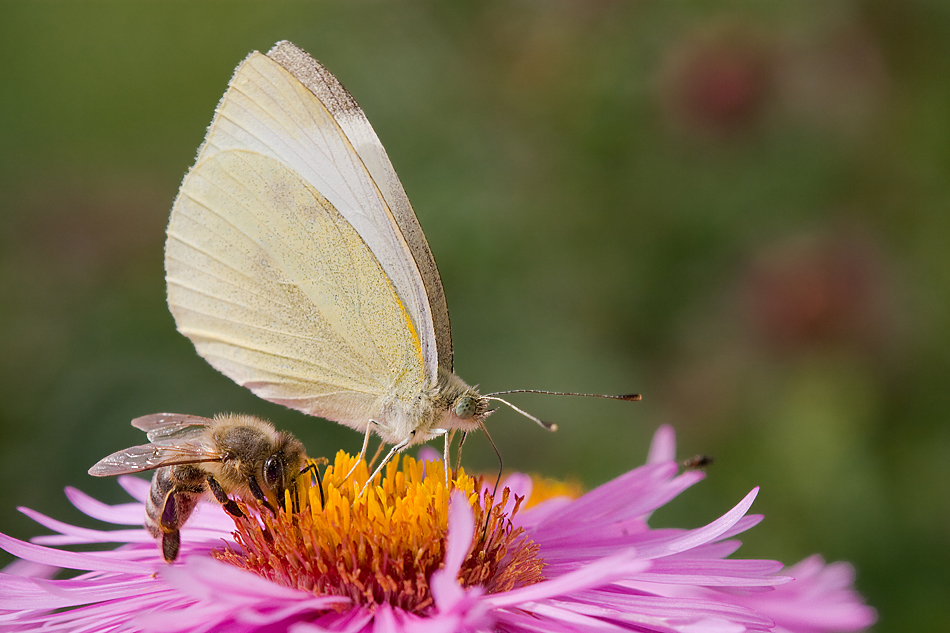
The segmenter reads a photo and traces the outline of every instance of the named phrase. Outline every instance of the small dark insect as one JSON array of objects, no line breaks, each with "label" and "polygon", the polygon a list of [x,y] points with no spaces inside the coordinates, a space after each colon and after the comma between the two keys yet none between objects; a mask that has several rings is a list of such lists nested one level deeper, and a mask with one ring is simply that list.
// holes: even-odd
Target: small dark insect
[{"label": "small dark insect", "polygon": [[692,470],[703,469],[709,466],[714,462],[714,458],[712,456],[704,455],[696,455],[691,458],[684,460],[683,464],[685,468]]}]

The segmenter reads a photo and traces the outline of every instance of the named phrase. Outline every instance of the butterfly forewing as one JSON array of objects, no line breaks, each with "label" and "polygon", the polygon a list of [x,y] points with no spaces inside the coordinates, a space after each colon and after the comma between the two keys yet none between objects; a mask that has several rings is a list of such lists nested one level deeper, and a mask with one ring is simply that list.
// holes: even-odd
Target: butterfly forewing
[{"label": "butterfly forewing", "polygon": [[316,96],[327,109],[359,156],[385,200],[422,277],[433,323],[439,366],[450,372],[453,368],[451,331],[443,286],[431,251],[402,185],[382,144],[364,113],[353,97],[326,68],[292,43],[284,41],[277,43],[266,55],[276,61]]}]

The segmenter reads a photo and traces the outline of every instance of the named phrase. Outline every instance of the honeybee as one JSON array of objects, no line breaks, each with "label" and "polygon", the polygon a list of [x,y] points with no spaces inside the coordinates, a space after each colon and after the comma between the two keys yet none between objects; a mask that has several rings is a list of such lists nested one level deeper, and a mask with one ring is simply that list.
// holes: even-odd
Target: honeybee
[{"label": "honeybee", "polygon": [[150,443],[125,449],[104,458],[87,471],[94,476],[111,476],[155,469],[146,506],[145,526],[154,537],[161,540],[161,552],[169,564],[177,558],[180,546],[180,529],[190,517],[200,498],[209,493],[235,518],[244,515],[230,494],[247,499],[253,498],[272,511],[284,501],[284,491],[293,486],[307,459],[303,444],[288,432],[277,432],[271,423],[249,415],[223,414],[212,419],[191,415],[161,413],[135,418],[130,424],[146,432]]}]

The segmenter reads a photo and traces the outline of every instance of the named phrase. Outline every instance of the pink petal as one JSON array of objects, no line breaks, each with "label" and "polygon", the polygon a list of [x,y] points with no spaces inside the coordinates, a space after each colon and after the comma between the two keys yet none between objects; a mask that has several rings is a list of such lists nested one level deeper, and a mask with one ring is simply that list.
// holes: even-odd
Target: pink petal
[{"label": "pink petal", "polygon": [[134,614],[176,604],[167,598],[168,592],[159,590],[134,597],[77,608],[52,614],[44,612],[18,612],[15,618],[6,618],[0,614],[0,621],[14,621],[18,626],[16,630],[66,631],[70,633],[95,632],[110,630],[128,630],[130,620]]},{"label": "pink petal", "polygon": [[[585,627],[580,628],[568,623],[555,619],[542,617],[527,610],[513,609],[511,610],[503,610],[498,613],[499,626],[497,630],[508,631],[546,633],[578,633],[582,631],[595,630],[599,629]],[[597,622],[600,630],[629,632],[629,627],[621,627],[603,622]]]},{"label": "pink petal", "polygon": [[146,531],[140,528],[136,530],[117,530],[107,531],[82,528],[61,522],[28,508],[19,507],[18,510],[41,525],[51,530],[58,532],[63,536],[42,536],[31,539],[34,543],[61,544],[135,542],[133,543],[149,542],[154,540]]},{"label": "pink petal", "polygon": [[706,619],[701,621],[686,625],[679,629],[684,633],[742,633],[746,631],[746,627],[739,624],[724,620],[712,619]]},{"label": "pink petal", "polygon": [[769,586],[786,583],[793,579],[789,576],[778,576],[772,575],[783,568],[783,564],[777,561],[740,559],[734,560],[677,560],[666,558],[654,561],[649,572],[639,575],[638,580],[659,582],[669,584],[689,584],[701,586]]},{"label": "pink petal", "polygon": [[307,600],[302,600],[279,609],[270,608],[282,604],[278,601],[272,602],[263,602],[256,608],[266,608],[266,612],[254,608],[244,609],[236,611],[233,616],[236,622],[249,624],[258,627],[276,622],[281,622],[292,618],[297,615],[323,612],[331,608],[340,608],[351,603],[351,599],[341,596],[314,596]]},{"label": "pink petal", "polygon": [[429,445],[424,445],[419,451],[416,458],[418,461],[427,462],[442,462],[442,454]]},{"label": "pink petal", "polygon": [[654,464],[662,462],[675,460],[675,451],[676,447],[675,432],[672,426],[668,425],[663,425],[658,428],[653,437],[649,451],[647,462],[649,464]]},{"label": "pink petal", "polygon": [[160,583],[150,577],[146,576],[110,581],[95,579],[81,581],[71,580],[52,580],[16,578],[20,583],[0,581],[0,586],[3,590],[3,596],[0,600],[0,609],[52,609],[68,607],[139,595],[146,591],[160,588]]},{"label": "pink petal", "polygon": [[451,493],[449,506],[447,543],[443,566],[445,573],[456,577],[471,547],[474,533],[474,513],[468,501],[461,491],[456,490]]},{"label": "pink petal", "polygon": [[527,509],[522,510],[513,518],[513,524],[517,527],[533,528],[535,526],[543,524],[553,516],[562,512],[575,501],[568,497],[553,497]]},{"label": "pink petal", "polygon": [[545,617],[557,622],[562,625],[567,625],[571,630],[592,631],[629,631],[629,629],[603,619],[588,616],[573,610],[560,607],[557,602],[549,601],[532,604],[525,609],[535,616]]},{"label": "pink petal", "polygon": [[138,502],[115,505],[109,505],[95,499],[72,487],[66,487],[65,492],[66,496],[74,506],[85,514],[100,521],[121,525],[134,525],[141,526],[144,520],[144,505]]},{"label": "pink petal", "polygon": [[[278,585],[255,574],[204,556],[192,556],[185,559],[183,564],[165,566],[158,574],[170,586],[198,600],[220,603],[241,604],[248,600],[252,601],[265,599],[286,600],[301,600],[314,597],[310,593]],[[331,605],[340,601],[332,596],[323,599]]]},{"label": "pink petal", "polygon": [[770,629],[774,624],[772,620],[749,608],[712,599],[634,595],[621,593],[612,586],[605,590],[592,590],[578,593],[557,602],[570,609],[590,615],[597,615],[627,622],[653,623],[679,621],[700,620],[710,618],[727,619],[753,629]]},{"label": "pink petal", "polygon": [[120,572],[134,574],[149,573],[150,569],[143,569],[142,563],[133,563],[111,558],[101,553],[84,553],[63,551],[23,542],[0,533],[0,549],[4,549],[12,555],[39,563],[70,569]]},{"label": "pink petal", "polygon": [[845,563],[833,563],[826,566],[820,556],[813,556],[788,569],[784,572],[794,577],[793,581],[767,594],[757,594],[736,600],[770,615],[781,627],[794,631],[851,631],[863,629],[873,624],[877,617],[875,610],[864,605],[859,595],[853,590],[854,568]]},{"label": "pink petal", "polygon": [[514,497],[523,497],[525,501],[529,501],[533,488],[533,483],[530,476],[520,473],[513,473],[503,480],[500,488],[503,490],[507,487],[511,492],[509,502],[513,508]]},{"label": "pink petal", "polygon": [[502,491],[507,488],[510,490],[509,498],[502,508],[502,512],[510,517],[517,504],[517,497],[527,498],[531,491],[533,486],[529,476],[518,473],[514,473],[500,482],[498,490],[494,490],[494,480],[489,481],[487,478],[483,480],[479,490],[479,494],[484,506],[485,493],[493,494],[496,502],[502,498]]},{"label": "pink petal", "polygon": [[541,545],[559,542],[578,542],[578,537],[586,537],[593,524],[606,529],[611,523],[640,519],[666,503],[702,478],[702,474],[693,470],[676,477],[678,467],[672,461],[637,468],[589,492],[565,507],[559,512],[553,513],[541,524],[536,525],[531,537]]},{"label": "pink petal", "polygon": [[687,551],[666,557],[666,560],[670,560],[687,559],[691,560],[702,559],[722,559],[736,552],[742,544],[737,540],[726,540],[703,544]]},{"label": "pink petal", "polygon": [[0,572],[0,576],[5,575],[38,578],[52,578],[56,573],[60,571],[60,567],[36,563],[35,562],[21,559],[17,559],[8,565]]},{"label": "pink petal", "polygon": [[754,488],[736,506],[721,517],[701,528],[688,531],[682,536],[660,543],[652,545],[645,545],[641,544],[639,548],[641,557],[646,559],[659,557],[685,551],[714,540],[722,536],[739,521],[752,504],[758,492],[758,488]]},{"label": "pink petal", "polygon": [[314,622],[304,622],[292,624],[288,628],[289,633],[358,633],[364,630],[368,631],[373,619],[373,614],[366,609],[356,607],[340,613],[332,611],[324,615]]},{"label": "pink petal", "polygon": [[217,533],[219,538],[230,534],[234,529],[234,525],[233,521],[220,505],[214,502],[202,500],[196,507],[194,512],[183,529],[183,532],[188,529],[201,528],[213,531]]},{"label": "pink petal", "polygon": [[373,627],[372,629],[373,633],[399,633],[404,630],[397,622],[392,608],[389,604],[384,603],[377,606],[374,616]]},{"label": "pink petal", "polygon": [[143,504],[146,502],[150,488],[150,481],[129,475],[126,475],[118,477],[118,484],[132,497]]},{"label": "pink petal", "polygon": [[637,560],[635,551],[630,550],[591,563],[573,572],[532,585],[497,594],[486,596],[483,601],[495,608],[500,608],[543,599],[605,585],[613,581],[639,574],[650,568],[650,562]]},{"label": "pink petal", "polygon": [[457,579],[461,566],[471,547],[474,533],[474,514],[468,501],[460,490],[452,491],[450,498],[446,549],[442,568],[432,573],[430,579],[430,589],[436,604],[440,611],[452,610],[464,597],[466,593],[459,584]]},{"label": "pink petal", "polygon": [[723,535],[719,538],[730,538],[746,531],[759,524],[764,519],[764,515],[756,514],[746,515],[730,529],[723,533]]}]

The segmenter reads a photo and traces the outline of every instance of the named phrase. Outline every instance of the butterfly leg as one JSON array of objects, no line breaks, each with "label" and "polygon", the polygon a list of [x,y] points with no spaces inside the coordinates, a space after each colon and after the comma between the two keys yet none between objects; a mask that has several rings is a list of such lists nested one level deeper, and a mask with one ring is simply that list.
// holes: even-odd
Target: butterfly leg
[{"label": "butterfly leg", "polygon": [[376,450],[371,460],[369,460],[368,465],[369,468],[372,468],[373,466],[379,458],[385,445],[385,443],[381,441]]},{"label": "butterfly leg", "polygon": [[226,492],[219,482],[212,476],[208,474],[206,481],[209,489],[215,498],[232,517],[237,518],[242,518],[245,516],[235,501],[231,499],[227,496]]},{"label": "butterfly leg", "polygon": [[445,439],[443,459],[443,463],[445,474],[446,486],[448,489],[450,477],[450,448],[453,437],[454,437],[455,429],[453,429],[445,434]]},{"label": "butterfly leg", "polygon": [[367,425],[366,431],[362,447],[357,459],[349,471],[343,479],[344,483],[351,476],[359,464],[365,457],[369,441],[373,428],[376,423],[374,420],[370,420]]},{"label": "butterfly leg", "polygon": [[397,452],[399,452],[409,446],[412,438],[411,437],[393,446],[386,456],[377,467],[364,485],[360,493],[360,497],[364,493],[370,484]]},{"label": "butterfly leg", "polygon": [[457,473],[460,469],[461,458],[462,452],[462,448],[466,440],[468,435],[468,431],[463,431],[460,440],[459,445],[457,449],[455,469]]}]

